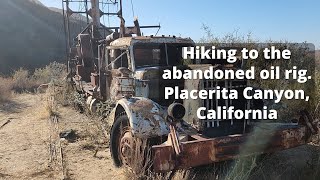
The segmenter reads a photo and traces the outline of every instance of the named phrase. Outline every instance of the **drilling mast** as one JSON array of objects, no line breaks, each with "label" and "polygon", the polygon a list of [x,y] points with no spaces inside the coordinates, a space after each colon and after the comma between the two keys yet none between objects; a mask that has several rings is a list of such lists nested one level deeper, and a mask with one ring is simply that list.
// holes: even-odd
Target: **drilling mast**
[{"label": "drilling mast", "polygon": [[91,0],[91,7],[92,5],[91,11],[92,9],[91,13],[93,22],[93,26],[96,28],[99,28],[100,26],[100,18],[101,14],[100,16],[99,0]]},{"label": "drilling mast", "polygon": [[[62,0],[63,19],[66,41],[66,50],[67,58],[68,62],[72,60],[73,56],[73,49],[79,41],[80,35],[86,34],[90,36],[91,47],[94,56],[93,59],[97,59],[97,54],[98,46],[101,41],[105,40],[107,36],[113,33],[116,35],[112,36],[118,38],[132,36],[134,33],[137,37],[142,35],[140,28],[160,28],[160,25],[152,26],[140,26],[137,19],[134,20],[134,27],[125,27],[125,20],[123,17],[123,4],[122,0]],[[100,20],[104,16],[117,16],[120,20],[120,26],[107,27],[106,25],[102,24]],[[73,21],[75,17],[83,20],[85,18],[84,23],[86,23],[86,27],[79,33],[79,29],[72,27],[76,25]],[[108,6],[118,7],[118,12],[109,12],[109,7],[107,12],[103,12],[100,8],[104,6]],[[76,6],[79,7],[78,10],[74,10]]]}]

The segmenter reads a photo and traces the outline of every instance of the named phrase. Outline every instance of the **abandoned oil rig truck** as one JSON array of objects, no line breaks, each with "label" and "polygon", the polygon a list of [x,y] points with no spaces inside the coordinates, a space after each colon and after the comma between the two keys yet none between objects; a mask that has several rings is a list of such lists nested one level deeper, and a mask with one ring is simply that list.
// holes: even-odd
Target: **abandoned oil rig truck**
[{"label": "abandoned oil rig truck", "polygon": [[[102,12],[99,7],[101,0],[89,0],[77,1],[86,3],[86,12],[80,12],[72,11],[69,5],[75,1],[63,0],[64,16],[64,21],[67,38],[69,80],[78,92],[84,96],[91,112],[102,111],[107,118],[108,122],[113,125],[110,134],[110,149],[115,166],[132,165],[134,156],[137,151],[137,139],[147,140],[151,150],[151,166],[154,172],[162,172],[193,167],[237,158],[241,156],[250,156],[256,154],[270,153],[281,150],[291,148],[308,143],[312,134],[316,134],[318,130],[318,125],[306,111],[301,111],[301,116],[298,123],[264,123],[257,126],[261,121],[222,119],[199,119],[196,112],[199,107],[216,110],[218,106],[233,107],[243,110],[253,108],[257,109],[263,106],[263,100],[248,100],[241,98],[237,100],[223,99],[196,99],[180,100],[173,97],[165,99],[165,87],[178,87],[182,89],[206,90],[218,87],[242,91],[247,85],[246,80],[186,80],[182,79],[174,80],[162,80],[163,71],[167,69],[172,70],[173,66],[183,69],[207,69],[211,66],[215,69],[224,68],[237,68],[223,63],[211,64],[195,61],[185,62],[182,58],[182,47],[195,47],[195,42],[189,38],[181,38],[173,36],[143,36],[141,32],[142,28],[160,28],[160,26],[140,26],[138,20],[134,20],[134,26],[128,28],[122,15],[122,1],[109,1],[120,5],[119,12]],[[85,13],[88,18],[87,27],[74,38],[71,34],[70,17],[77,13]],[[117,15],[120,19],[120,27],[106,27],[99,21],[102,15]],[[111,112],[106,108],[112,108]],[[143,157],[140,161],[145,161]]]}]

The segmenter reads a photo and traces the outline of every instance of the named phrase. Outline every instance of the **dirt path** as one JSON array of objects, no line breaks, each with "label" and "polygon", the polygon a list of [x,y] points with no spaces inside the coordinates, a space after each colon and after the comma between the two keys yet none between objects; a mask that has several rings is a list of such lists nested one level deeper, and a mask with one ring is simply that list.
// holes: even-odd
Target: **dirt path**
[{"label": "dirt path", "polygon": [[[17,95],[11,102],[0,104],[0,126],[4,125],[0,129],[0,179],[61,179],[61,173],[54,170],[49,162],[50,155],[49,150],[49,134],[50,136],[49,125],[46,110],[40,102],[41,97],[37,95],[32,95],[25,94],[21,95]],[[75,130],[77,137],[75,142],[62,141],[62,145],[64,157],[64,161],[69,179],[125,179],[122,171],[113,167],[108,148],[105,143],[106,139],[98,140],[101,142],[96,142],[97,139],[93,137],[92,133],[99,133],[95,125],[89,118],[74,111],[69,108],[61,108],[61,116],[59,120],[60,131],[71,129]]]},{"label": "dirt path", "polygon": [[48,132],[47,119],[41,118],[42,114],[38,111],[37,104],[39,97],[31,95],[19,95],[10,102],[0,105],[0,123],[9,122],[0,129],[0,178],[9,179],[55,179],[55,173],[51,171],[48,165]]},{"label": "dirt path", "polygon": [[61,108],[61,113],[62,115],[59,123],[61,127],[61,131],[70,130],[74,130],[76,134],[76,138],[75,142],[68,142],[64,141],[63,144],[64,153],[66,161],[66,165],[68,177],[72,179],[95,179],[99,180],[106,179],[118,179],[116,180],[126,179],[123,170],[115,168],[112,161],[109,148],[109,140],[103,133],[100,126],[101,124],[96,123],[96,121],[70,108]]}]

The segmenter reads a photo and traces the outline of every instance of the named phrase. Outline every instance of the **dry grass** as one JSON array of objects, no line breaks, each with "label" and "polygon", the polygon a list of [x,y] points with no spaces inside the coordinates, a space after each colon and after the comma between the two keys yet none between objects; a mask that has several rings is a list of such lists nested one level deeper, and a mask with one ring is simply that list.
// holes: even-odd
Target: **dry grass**
[{"label": "dry grass", "polygon": [[126,177],[133,179],[157,179],[158,175],[151,172],[152,161],[151,149],[149,144],[147,140],[142,139],[138,138],[134,138],[133,140],[134,144],[134,151],[132,152],[130,161],[131,167],[125,167],[125,171]]},{"label": "dry grass", "polygon": [[29,71],[22,68],[19,69],[15,71],[12,75],[12,85],[13,83],[12,89],[16,92],[20,93],[27,92],[35,92],[37,88],[39,85],[52,82],[53,81],[60,81],[64,78],[66,77],[66,65],[54,62],[43,68],[41,68],[35,69],[34,73],[30,73]]},{"label": "dry grass", "polygon": [[43,68],[36,69],[33,74],[26,70],[21,68],[13,73],[11,77],[3,78],[5,77],[0,77],[0,102],[4,102],[10,100],[12,93],[22,93],[29,92],[34,93],[39,85],[46,83],[50,83],[48,90],[45,94],[41,94],[41,101],[39,106],[37,110],[39,118],[43,118],[58,114],[58,104],[65,104],[66,102],[68,91],[70,90],[67,84],[64,80],[66,76],[66,65],[54,62]]},{"label": "dry grass", "polygon": [[45,83],[49,83],[53,81],[60,81],[66,77],[67,73],[66,65],[60,63],[55,62],[51,63],[43,68],[39,68],[35,70],[31,78],[34,82],[38,85]]},{"label": "dry grass", "polygon": [[22,68],[20,68],[20,69],[14,72],[12,76],[13,82],[13,90],[18,93],[29,92],[33,92],[34,90],[37,86],[33,80],[30,77],[29,71]]},{"label": "dry grass", "polygon": [[58,106],[67,99],[66,95],[68,90],[64,78],[66,74],[66,70],[65,65],[54,62],[44,68],[36,69],[32,75],[28,70],[21,68],[13,73],[11,77],[0,77],[0,103],[4,102],[9,101],[14,93],[34,93],[37,88],[40,84],[46,83],[50,83],[48,90],[45,94],[39,94],[40,97],[39,102],[39,106],[36,107],[35,112],[35,116],[40,119],[47,118],[53,115],[58,115]]},{"label": "dry grass", "polygon": [[0,77],[0,102],[4,102],[9,100],[11,98],[12,94],[11,89],[12,91],[13,85],[12,80],[13,79],[9,78]]}]

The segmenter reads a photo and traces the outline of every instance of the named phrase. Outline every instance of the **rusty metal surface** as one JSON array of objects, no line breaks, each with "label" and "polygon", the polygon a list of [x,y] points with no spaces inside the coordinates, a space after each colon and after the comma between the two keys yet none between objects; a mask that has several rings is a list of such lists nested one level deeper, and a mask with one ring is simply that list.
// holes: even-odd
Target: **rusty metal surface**
[{"label": "rusty metal surface", "polygon": [[95,73],[91,73],[90,79],[91,77],[91,82],[92,86],[95,86],[93,87],[98,86],[99,86],[99,75]]},{"label": "rusty metal surface", "polygon": [[125,77],[114,77],[112,80],[110,90],[111,99],[114,100],[118,100],[125,97],[128,98],[133,96],[134,94],[134,80],[133,78]]},{"label": "rusty metal surface", "polygon": [[130,46],[132,39],[132,37],[122,37],[124,38],[120,38],[115,40],[110,43],[110,47],[111,46],[117,47]]},{"label": "rusty metal surface", "polygon": [[194,44],[194,41],[190,39],[186,38],[170,37],[164,37],[142,36],[139,36],[135,37],[125,37],[117,39],[110,43],[110,46],[123,47],[132,45],[136,43],[185,43]]},{"label": "rusty metal surface", "polygon": [[264,133],[257,135],[232,135],[223,137],[208,139],[202,137],[200,138],[196,136],[190,137],[194,140],[183,142],[181,144],[182,151],[180,156],[176,155],[174,150],[170,144],[157,145],[152,147],[154,154],[154,163],[153,167],[156,172],[164,172],[176,169],[183,169],[203,165],[237,158],[241,156],[246,156],[255,154],[268,153],[291,148],[307,143],[308,131],[305,126],[297,126],[296,128],[292,128],[279,130],[273,133]]},{"label": "rusty metal surface", "polygon": [[93,68],[91,67],[85,67],[81,65],[77,65],[76,68],[76,74],[81,77],[81,80],[88,82],[92,81],[91,80],[91,73],[93,70]]},{"label": "rusty metal surface", "polygon": [[160,136],[169,134],[169,127],[165,120],[167,113],[166,109],[161,106],[155,102],[147,98],[139,97],[133,97],[131,98],[124,98],[119,100],[116,106],[116,110],[120,105],[124,109],[129,119],[130,125],[132,128],[133,134],[138,137],[145,138]]}]

